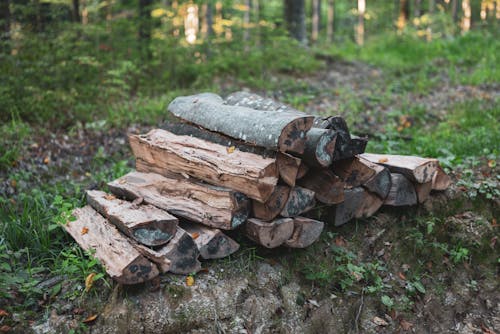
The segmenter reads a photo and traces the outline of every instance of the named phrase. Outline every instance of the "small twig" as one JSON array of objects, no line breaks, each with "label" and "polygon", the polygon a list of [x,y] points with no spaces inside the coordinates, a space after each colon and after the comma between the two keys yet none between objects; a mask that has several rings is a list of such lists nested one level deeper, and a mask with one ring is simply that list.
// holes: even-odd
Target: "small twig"
[{"label": "small twig", "polygon": [[360,317],[364,304],[364,287],[361,292],[361,301],[359,306],[358,311],[355,318],[355,327],[356,333],[359,333],[359,324],[358,326],[359,318]]}]

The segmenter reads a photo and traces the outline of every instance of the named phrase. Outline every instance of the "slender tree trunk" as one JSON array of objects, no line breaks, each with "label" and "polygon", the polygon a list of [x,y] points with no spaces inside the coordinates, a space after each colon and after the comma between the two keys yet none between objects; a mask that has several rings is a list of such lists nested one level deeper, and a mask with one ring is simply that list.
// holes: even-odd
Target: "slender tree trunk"
[{"label": "slender tree trunk", "polygon": [[139,45],[140,53],[147,59],[151,58],[151,53],[149,49],[149,44],[151,37],[151,20],[149,15],[152,3],[152,0],[139,0],[139,22],[138,29]]},{"label": "slender tree trunk", "polygon": [[245,10],[243,20],[243,27],[244,31],[243,38],[246,52],[248,49],[248,41],[250,37],[249,24],[250,26],[250,18],[251,0],[245,0],[244,2],[245,6]]},{"label": "slender tree trunk", "polygon": [[471,24],[471,20],[472,14],[470,2],[469,0],[462,0],[463,19],[462,20],[462,32],[466,32],[470,30]]},{"label": "slender tree trunk", "polygon": [[285,11],[284,15],[287,26],[288,31],[291,37],[299,41],[301,44],[306,45],[307,43],[306,31],[305,18],[305,0],[285,0]]},{"label": "slender tree trunk", "polygon": [[334,41],[333,40],[334,26],[334,12],[335,14],[334,7],[334,0],[328,0],[327,22],[327,40],[330,42]]},{"label": "slender tree trunk", "polygon": [[72,11],[73,21],[76,22],[80,23],[81,21],[79,10],[80,5],[79,4],[79,0],[72,0]]},{"label": "slender tree trunk", "polygon": [[458,18],[458,0],[451,0],[451,12],[452,18],[454,22],[457,22]]},{"label": "slender tree trunk", "polygon": [[358,24],[356,28],[356,41],[358,45],[363,45],[364,43],[364,16],[366,9],[366,0],[358,0]]},{"label": "slender tree trunk", "polygon": [[421,0],[414,0],[414,4],[413,13],[414,17],[420,17],[421,15]]},{"label": "slender tree trunk", "polygon": [[259,47],[261,38],[260,33],[261,33],[260,28],[260,0],[253,0],[252,4],[254,15],[254,20],[256,25],[255,28],[255,46]]},{"label": "slender tree trunk", "polygon": [[398,31],[402,31],[405,27],[409,17],[409,1],[407,0],[400,0],[399,3],[399,14],[397,22],[397,27]]},{"label": "slender tree trunk", "polygon": [[0,1],[0,49],[7,54],[10,50],[8,43],[10,39],[10,27],[11,19],[10,4],[10,0]]},{"label": "slender tree trunk", "polygon": [[319,33],[320,15],[320,0],[312,0],[312,17],[311,36],[311,40],[313,43],[317,41]]}]

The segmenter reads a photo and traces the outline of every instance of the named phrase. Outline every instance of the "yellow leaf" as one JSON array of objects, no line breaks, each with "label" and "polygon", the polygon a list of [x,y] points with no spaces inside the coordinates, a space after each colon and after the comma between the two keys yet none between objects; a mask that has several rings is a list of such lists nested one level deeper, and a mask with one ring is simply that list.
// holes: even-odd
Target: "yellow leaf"
[{"label": "yellow leaf", "polygon": [[194,239],[194,240],[198,238],[199,237],[199,233],[195,232],[191,234],[192,239]]},{"label": "yellow leaf", "polygon": [[85,292],[87,292],[92,288],[95,275],[97,274],[95,273],[91,273],[86,277],[85,282]]},{"label": "yellow leaf", "polygon": [[9,313],[3,309],[0,309],[0,317],[4,317],[9,316]]},{"label": "yellow leaf", "polygon": [[87,227],[83,227],[81,231],[81,235],[84,235],[88,233],[89,229]]},{"label": "yellow leaf", "polygon": [[186,279],[186,285],[189,286],[193,286],[195,281],[194,277],[192,276],[187,276]]},{"label": "yellow leaf", "polygon": [[107,200],[113,200],[117,198],[113,195],[111,194],[107,194],[103,197]]},{"label": "yellow leaf", "polygon": [[48,156],[44,158],[43,163],[45,164],[49,164],[50,163],[50,159]]},{"label": "yellow leaf", "polygon": [[380,163],[384,163],[388,161],[388,158],[384,157],[385,158],[381,158],[377,161]]},{"label": "yellow leaf", "polygon": [[233,153],[235,150],[235,146],[230,146],[232,147],[228,147],[226,150],[228,151],[226,152],[230,154]]},{"label": "yellow leaf", "polygon": [[84,320],[81,322],[85,323],[88,323],[94,321],[98,316],[98,314],[93,314],[95,315],[92,315],[88,317]]}]

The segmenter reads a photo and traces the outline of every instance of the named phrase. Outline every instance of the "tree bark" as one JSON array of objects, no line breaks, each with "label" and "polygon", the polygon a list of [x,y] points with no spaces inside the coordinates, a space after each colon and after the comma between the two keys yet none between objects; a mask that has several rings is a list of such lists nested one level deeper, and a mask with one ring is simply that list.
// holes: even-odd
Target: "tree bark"
[{"label": "tree bark", "polygon": [[81,19],[79,10],[80,4],[79,5],[79,0],[72,0],[72,13],[73,21],[79,23],[81,23]]},{"label": "tree bark", "polygon": [[149,45],[151,37],[152,23],[150,16],[150,12],[153,1],[151,0],[139,0],[139,20],[138,27],[139,47],[139,51],[144,59],[150,59],[152,55],[150,50]]},{"label": "tree bark", "polygon": [[364,45],[364,36],[365,32],[364,23],[364,18],[366,7],[366,0],[358,0],[358,22],[356,30],[356,41],[358,45]]},{"label": "tree bark", "polygon": [[201,264],[198,259],[200,253],[195,243],[190,234],[189,234],[184,230],[178,226],[177,231],[174,237],[168,244],[157,250],[159,254],[168,258],[172,262],[169,271],[175,274],[183,274],[183,275],[195,273],[201,270]]},{"label": "tree bark", "polygon": [[319,239],[324,227],[324,222],[304,217],[293,217],[294,228],[293,233],[290,239],[285,242],[285,246],[292,248],[305,248],[309,246]]},{"label": "tree bark", "polygon": [[122,284],[136,284],[151,280],[159,275],[159,271],[156,265],[152,263],[136,250],[126,237],[121,234],[114,226],[88,205],[84,207],[75,209],[72,214],[77,219],[67,223],[64,227],[67,232],[72,236],[82,249],[89,251],[95,251],[94,255],[104,267],[109,276],[113,279]]},{"label": "tree bark", "polygon": [[9,44],[10,40],[10,33],[11,17],[10,4],[10,0],[4,0],[0,2],[0,50],[6,54],[10,53],[10,48]]},{"label": "tree bark", "polygon": [[275,248],[283,244],[292,237],[294,226],[293,219],[287,218],[283,218],[277,219],[271,222],[265,222],[255,218],[249,218],[244,227],[244,233],[248,238],[258,244],[267,248]]},{"label": "tree bark", "polygon": [[216,187],[179,176],[172,176],[166,177],[153,173],[132,172],[108,184],[110,191],[118,196],[124,197],[130,200],[134,200],[138,198],[143,198],[144,202],[165,210],[176,216],[208,226],[224,229],[233,229],[239,226],[248,218],[250,210],[249,200],[243,194],[226,188]]},{"label": "tree bark", "polygon": [[320,10],[320,0],[312,0],[312,9],[311,30],[311,40],[314,44],[318,39],[320,24],[320,19],[321,15]]},{"label": "tree bark", "polygon": [[284,6],[285,10],[284,15],[287,29],[291,37],[299,41],[302,45],[307,45],[306,29],[305,18],[305,0],[284,0]]},{"label": "tree bark", "polygon": [[409,4],[409,0],[400,0],[399,3],[399,14],[396,26],[397,24],[398,31],[402,31],[404,29],[409,18],[410,9]]},{"label": "tree bark", "polygon": [[231,137],[262,147],[283,152],[287,151],[300,153],[304,152],[306,133],[312,126],[313,116],[295,114],[283,112],[256,110],[244,107],[224,105],[222,99],[217,95],[209,93],[205,93],[184,97],[178,97],[171,102],[168,109],[172,114],[181,119],[201,126],[209,130],[222,133]]},{"label": "tree bark", "polygon": [[327,167],[333,163],[335,151],[337,135],[338,134],[334,131],[326,129],[312,128],[307,133],[306,145],[304,152],[305,153],[298,155],[311,166],[320,167]]},{"label": "tree bark", "polygon": [[402,174],[395,173],[391,173],[391,188],[388,195],[385,200],[383,205],[396,206],[402,206],[417,205],[417,195],[414,187],[412,183]]},{"label": "tree bark", "polygon": [[218,229],[206,227],[201,225],[185,222],[181,222],[181,226],[185,231],[191,235],[200,253],[200,256],[204,259],[218,259],[226,257],[236,252],[239,248],[239,244]]},{"label": "tree bark", "polygon": [[172,216],[165,211],[157,208],[151,205],[140,205],[141,199],[139,201],[132,203],[124,201],[104,192],[96,190],[89,190],[86,194],[88,204],[105,217],[122,232],[131,238],[142,244],[149,246],[159,246],[165,244],[172,238],[176,231],[178,219]]},{"label": "tree bark", "polygon": [[331,171],[326,169],[310,169],[308,173],[303,178],[298,181],[298,184],[303,187],[314,191],[316,199],[321,202],[327,204],[337,204],[344,201],[344,189],[345,183]]},{"label": "tree bark", "polygon": [[313,209],[316,203],[315,200],[315,195],[314,191],[301,187],[293,187],[291,190],[287,200],[281,212],[281,216],[286,217],[295,217],[312,209]]},{"label": "tree bark", "polygon": [[334,21],[335,7],[334,0],[328,0],[327,24],[327,41],[329,42],[333,42],[334,32]]},{"label": "tree bark", "polygon": [[361,155],[361,157],[373,163],[378,163],[388,168],[393,173],[399,173],[404,175],[412,181],[415,181],[419,183],[431,182],[438,168],[439,164],[437,159],[417,157],[415,156],[389,155],[366,153]]},{"label": "tree bark", "polygon": [[259,219],[266,221],[272,220],[278,216],[285,206],[288,200],[290,192],[290,187],[282,185],[278,185],[273,193],[267,201],[263,203],[257,201],[253,201],[253,216]]},{"label": "tree bark", "polygon": [[[147,135],[130,135],[129,139],[133,152],[137,159],[155,167],[153,172],[172,173],[184,173],[212,184],[233,189],[261,202],[265,202],[275,189],[278,179],[278,173],[274,159],[264,158],[258,155],[237,150],[231,151],[226,147],[188,136],[178,136],[164,130],[158,129],[150,131]],[[150,172],[147,168],[137,171]],[[144,164],[136,166],[141,169]]]}]

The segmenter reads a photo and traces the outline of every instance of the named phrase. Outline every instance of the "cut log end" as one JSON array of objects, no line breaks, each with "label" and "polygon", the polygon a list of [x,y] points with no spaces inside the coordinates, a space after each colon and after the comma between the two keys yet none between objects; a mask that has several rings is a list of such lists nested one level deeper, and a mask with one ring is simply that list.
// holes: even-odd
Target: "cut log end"
[{"label": "cut log end", "polygon": [[395,206],[408,206],[417,204],[417,195],[415,189],[413,185],[404,175],[396,173],[391,173],[391,188],[387,197],[384,202],[384,205]]},{"label": "cut log end", "polygon": [[280,214],[284,217],[294,217],[299,215],[312,209],[316,205],[315,199],[315,195],[314,191],[298,186],[291,189],[290,194]]},{"label": "cut log end", "polygon": [[285,243],[292,235],[294,228],[293,220],[288,218],[277,219],[271,222],[265,222],[255,218],[250,218],[244,226],[244,230],[247,237],[256,243],[267,248],[275,248]]},{"label": "cut log end", "polygon": [[184,230],[178,227],[177,232],[174,237],[169,243],[158,250],[157,252],[171,260],[170,272],[177,274],[189,274],[198,272],[201,268],[201,264],[198,259],[200,254],[196,244],[190,235]]},{"label": "cut log end", "polygon": [[285,246],[293,248],[305,248],[309,246],[319,239],[324,227],[324,223],[323,222],[303,217],[296,217],[293,219],[294,223],[294,228],[293,232],[292,237],[285,242]]},{"label": "cut log end", "polygon": [[264,203],[253,201],[253,213],[254,217],[266,221],[272,220],[278,216],[285,206],[289,197],[290,191],[290,187],[282,185],[278,185],[274,192],[268,200]]},{"label": "cut log end", "polygon": [[314,118],[311,116],[306,116],[304,117],[298,117],[293,121],[288,124],[284,127],[280,136],[278,140],[278,149],[282,152],[291,152],[300,154],[304,152],[306,145],[306,133],[312,126]]}]

